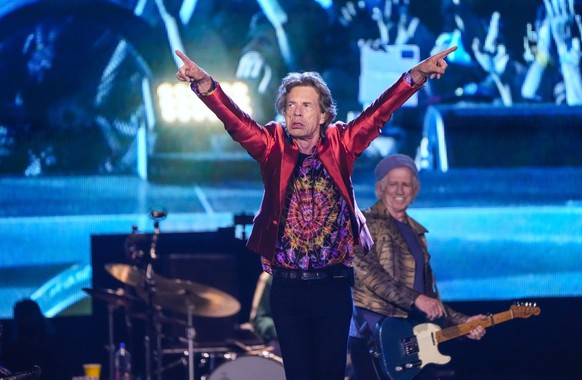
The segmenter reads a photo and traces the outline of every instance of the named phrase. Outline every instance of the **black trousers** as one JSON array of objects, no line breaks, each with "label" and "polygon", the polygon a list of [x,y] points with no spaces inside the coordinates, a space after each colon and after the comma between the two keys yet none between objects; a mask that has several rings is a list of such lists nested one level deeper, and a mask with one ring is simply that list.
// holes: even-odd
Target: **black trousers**
[{"label": "black trousers", "polygon": [[272,313],[279,340],[287,380],[344,380],[347,354],[347,341],[353,304],[350,279],[296,280],[274,277],[271,289],[271,305]]},{"label": "black trousers", "polygon": [[373,359],[369,352],[370,349],[366,340],[362,338],[353,337],[349,337],[349,349],[351,361],[351,367],[352,371],[351,376],[351,380],[382,380],[382,376],[380,374],[381,369],[379,367],[377,370]]}]

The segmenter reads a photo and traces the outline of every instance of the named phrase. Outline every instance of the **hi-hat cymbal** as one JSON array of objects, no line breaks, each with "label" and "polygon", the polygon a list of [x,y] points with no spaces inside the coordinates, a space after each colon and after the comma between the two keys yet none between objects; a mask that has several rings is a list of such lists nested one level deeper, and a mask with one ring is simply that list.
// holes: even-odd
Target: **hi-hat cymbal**
[{"label": "hi-hat cymbal", "polygon": [[[143,286],[146,278],[146,273],[141,269],[135,266],[131,266],[126,264],[116,263],[105,265],[105,270],[109,273],[115,278],[124,283],[135,287],[139,287]],[[163,277],[152,272],[152,279],[156,284],[161,282],[168,281],[167,279]]]},{"label": "hi-hat cymbal", "polygon": [[87,288],[82,288],[86,293],[95,298],[99,299],[116,306],[127,307],[136,304],[140,304],[144,302],[142,300],[126,292],[124,289],[120,288],[116,290],[111,289],[99,288],[95,289]]},{"label": "hi-hat cymbal", "polygon": [[[167,280],[159,283],[152,298],[154,304],[159,305],[162,309],[166,309],[175,312],[185,314],[191,312],[193,316],[210,317],[228,317],[237,313],[240,309],[240,303],[233,297],[227,293],[211,287],[204,285],[182,280]],[[137,294],[143,299],[148,299],[148,295],[147,291],[141,288],[136,288]]]}]

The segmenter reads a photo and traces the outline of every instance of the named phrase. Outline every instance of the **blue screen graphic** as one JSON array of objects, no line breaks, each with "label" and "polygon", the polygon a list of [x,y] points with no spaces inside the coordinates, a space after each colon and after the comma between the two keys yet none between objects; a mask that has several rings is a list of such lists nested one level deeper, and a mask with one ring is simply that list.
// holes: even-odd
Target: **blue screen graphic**
[{"label": "blue screen graphic", "polygon": [[[442,299],[449,301],[500,300],[530,297],[582,297],[582,150],[582,83],[580,67],[581,10],[577,3],[562,13],[567,25],[558,26],[543,1],[469,1],[411,0],[411,4],[378,8],[381,1],[296,1],[272,2],[247,0],[180,2],[180,7],[161,1],[15,1],[0,4],[0,232],[0,318],[10,318],[14,302],[29,297],[38,301],[47,316],[90,314],[83,288],[92,287],[91,244],[92,235],[129,234],[134,226],[140,231],[153,232],[148,210],[164,207],[169,215],[161,224],[161,233],[211,231],[234,225],[235,214],[257,212],[263,192],[258,166],[226,133],[223,127],[175,76],[179,64],[172,51],[182,49],[219,81],[229,95],[260,124],[279,118],[274,106],[278,83],[288,71],[318,70],[330,86],[339,110],[337,119],[350,121],[405,71],[434,52],[456,44],[458,50],[447,58],[448,70],[441,80],[432,79],[396,113],[378,138],[358,160],[352,176],[360,209],[375,204],[373,167],[383,156],[400,151],[414,158],[420,170],[421,191],[408,213],[428,228],[427,240]],[[398,29],[398,20],[405,20],[408,27]],[[121,262],[125,247],[118,247]]]}]

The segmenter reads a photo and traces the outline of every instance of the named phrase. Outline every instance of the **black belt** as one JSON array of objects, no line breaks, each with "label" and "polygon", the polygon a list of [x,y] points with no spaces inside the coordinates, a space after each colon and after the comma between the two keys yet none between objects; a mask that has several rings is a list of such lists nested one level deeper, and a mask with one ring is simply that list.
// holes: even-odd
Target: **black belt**
[{"label": "black belt", "polygon": [[335,279],[351,279],[353,275],[353,269],[351,268],[334,266],[331,267],[314,270],[284,269],[286,268],[272,268],[272,273],[273,277],[278,277],[291,280],[312,280]]}]

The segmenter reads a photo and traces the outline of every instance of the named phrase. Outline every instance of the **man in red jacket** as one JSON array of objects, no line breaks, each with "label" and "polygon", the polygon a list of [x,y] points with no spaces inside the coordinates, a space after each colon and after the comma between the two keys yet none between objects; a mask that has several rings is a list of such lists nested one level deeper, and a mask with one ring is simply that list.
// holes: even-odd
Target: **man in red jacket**
[{"label": "man in red jacket", "polygon": [[447,68],[445,57],[457,48],[453,47],[428,58],[407,71],[369,107],[350,123],[334,122],[336,107],[328,87],[317,72],[289,73],[281,82],[275,107],[285,118],[284,126],[274,121],[261,126],[238,107],[223,91],[219,83],[182,52],[175,52],[184,61],[176,76],[179,80],[190,83],[190,87],[223,123],[227,132],[259,163],[264,186],[264,195],[247,246],[261,255],[263,269],[272,275],[271,306],[282,354],[287,380],[344,380],[348,334],[352,309],[351,287],[353,280],[352,263],[355,249],[367,250],[373,245],[364,218],[356,204],[351,177],[355,161],[375,138],[394,112],[430,78],[440,78]]}]

